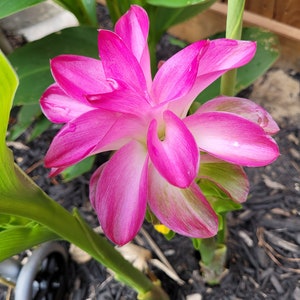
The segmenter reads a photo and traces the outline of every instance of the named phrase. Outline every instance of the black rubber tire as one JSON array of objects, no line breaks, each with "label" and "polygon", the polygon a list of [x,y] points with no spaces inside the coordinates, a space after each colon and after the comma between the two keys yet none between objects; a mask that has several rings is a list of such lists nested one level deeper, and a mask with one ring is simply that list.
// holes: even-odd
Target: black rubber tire
[{"label": "black rubber tire", "polygon": [[48,242],[43,244],[35,250],[29,258],[27,263],[22,268],[17,279],[15,291],[15,300],[59,300],[63,299],[67,288],[67,275],[68,255],[66,249],[60,244],[56,242]]}]

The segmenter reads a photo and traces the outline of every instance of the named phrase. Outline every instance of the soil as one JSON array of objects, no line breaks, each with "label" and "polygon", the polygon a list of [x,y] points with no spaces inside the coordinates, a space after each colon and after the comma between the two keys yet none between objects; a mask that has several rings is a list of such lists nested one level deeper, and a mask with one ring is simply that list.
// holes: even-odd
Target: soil
[{"label": "soil", "polygon": [[[204,282],[199,265],[199,253],[194,250],[190,239],[177,235],[169,242],[146,222],[143,228],[156,243],[185,284],[180,284],[172,279],[157,267],[150,263],[149,267],[153,276],[157,277],[172,300],[220,299],[225,300],[252,299],[300,300],[300,294],[300,127],[300,74],[292,71],[273,68],[240,95],[256,101],[267,108],[273,114],[281,129],[275,138],[280,147],[281,155],[277,161],[271,165],[263,168],[246,169],[251,185],[248,201],[244,204],[242,209],[228,214],[228,252],[226,265],[227,271],[219,285],[211,286]],[[75,206],[92,227],[98,227],[98,221],[88,199],[88,183],[91,173],[86,174],[68,183],[63,182],[59,177],[50,180],[47,175],[48,171],[43,166],[43,158],[58,128],[54,126],[40,137],[31,142],[27,142],[28,131],[18,141],[8,144],[14,152],[16,161],[49,195],[70,211]],[[82,264],[70,260],[70,274],[69,299],[123,300],[136,298],[135,292],[115,280],[110,272],[92,259]],[[163,39],[159,49],[159,57],[164,59],[177,50],[169,44],[167,35]],[[135,242],[151,252],[153,258],[158,258],[153,247],[141,232]],[[6,288],[0,285],[0,300],[5,299]],[[97,162],[98,166],[106,157],[98,156]],[[99,7],[101,17],[105,11],[104,7]]]}]

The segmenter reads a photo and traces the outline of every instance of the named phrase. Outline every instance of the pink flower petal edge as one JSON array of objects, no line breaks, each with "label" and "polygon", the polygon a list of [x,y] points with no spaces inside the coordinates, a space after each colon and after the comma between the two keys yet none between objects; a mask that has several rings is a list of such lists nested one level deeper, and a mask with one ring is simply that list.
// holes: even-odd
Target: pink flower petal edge
[{"label": "pink flower petal edge", "polygon": [[118,20],[115,27],[115,32],[122,38],[124,42],[127,46],[132,52],[140,64],[144,74],[147,84],[149,90],[152,83],[151,71],[150,58],[147,39],[148,39],[149,25],[150,27],[149,20],[147,14],[145,10],[139,6],[135,5],[131,5],[129,11],[123,15],[123,17]]},{"label": "pink flower petal edge", "polygon": [[263,166],[271,163],[276,160],[279,155],[279,150],[275,141],[258,125],[244,118],[234,114],[225,112],[207,112],[190,115],[184,121],[187,127],[192,133],[200,149],[218,158],[231,163],[245,166],[254,167]]},{"label": "pink flower petal edge", "polygon": [[183,235],[196,238],[206,238],[214,236],[217,232],[218,228],[218,219],[216,215],[199,188],[194,182],[189,188],[181,189],[168,183],[165,179],[158,174],[153,165],[150,165],[149,172],[148,202],[150,208],[162,223],[172,230]]},{"label": "pink flower petal edge", "polygon": [[150,125],[148,133],[147,143],[150,159],[162,176],[166,178],[170,183],[178,187],[184,188],[188,187],[195,178],[199,167],[199,152],[195,140],[184,124],[176,115],[169,111],[164,111],[165,131],[160,141],[158,134],[157,122],[153,121]]},{"label": "pink flower petal edge", "polygon": [[200,106],[200,108],[195,112],[198,113],[220,111],[230,112],[246,118],[262,127],[266,133],[271,134],[275,134],[279,131],[279,127],[268,112],[264,109],[252,101],[244,98],[234,97],[221,96],[207,102]]},{"label": "pink flower petal edge", "polygon": [[44,92],[41,98],[40,103],[43,112],[51,122],[56,123],[65,123],[69,122],[82,114],[91,110],[95,109],[94,107],[70,97],[56,84],[53,84]]},{"label": "pink flower petal edge", "polygon": [[98,182],[93,177],[92,184],[92,192],[93,204],[96,210],[102,229],[108,238],[118,245],[123,245],[132,240],[140,229],[144,220],[147,202],[147,168],[148,162],[146,149],[138,142],[132,141],[124,146],[114,154],[101,170],[98,171]]}]

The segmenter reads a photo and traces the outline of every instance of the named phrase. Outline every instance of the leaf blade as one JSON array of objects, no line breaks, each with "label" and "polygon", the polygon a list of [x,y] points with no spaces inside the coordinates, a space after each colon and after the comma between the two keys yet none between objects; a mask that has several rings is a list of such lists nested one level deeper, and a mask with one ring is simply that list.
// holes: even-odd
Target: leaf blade
[{"label": "leaf blade", "polygon": [[46,1],[44,0],[1,0],[0,5],[0,19],[6,17],[15,13],[22,10],[40,3]]},{"label": "leaf blade", "polygon": [[[97,32],[96,28],[83,26],[78,27],[68,28],[39,40],[28,44],[16,50],[8,56],[19,77],[20,83],[15,96],[14,105],[32,104],[37,103],[41,95],[46,88],[53,83],[53,81],[50,70],[49,60],[54,57],[60,54],[72,54],[89,56],[97,58],[98,56],[97,39]],[[33,85],[33,82],[38,83]]]}]

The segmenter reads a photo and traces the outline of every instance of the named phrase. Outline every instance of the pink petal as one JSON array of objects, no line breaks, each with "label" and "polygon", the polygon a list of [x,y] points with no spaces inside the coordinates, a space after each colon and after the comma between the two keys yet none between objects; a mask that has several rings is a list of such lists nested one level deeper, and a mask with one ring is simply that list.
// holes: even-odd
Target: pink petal
[{"label": "pink petal", "polygon": [[65,93],[71,97],[81,101],[84,103],[86,102],[86,95],[91,94],[96,94],[104,92],[108,92],[112,90],[110,83],[106,81],[105,75],[103,70],[102,63],[98,60],[91,58],[82,56],[72,55],[61,55],[56,57],[51,60],[51,66],[52,74],[58,84],[65,92]]},{"label": "pink petal", "polygon": [[146,11],[141,7],[136,5],[132,5],[128,11],[120,18],[116,24],[115,28],[115,32],[120,36],[126,45],[131,51],[136,58],[140,65],[143,71],[147,84],[149,91],[152,83],[150,61],[150,59],[147,39],[149,30],[149,20]]},{"label": "pink petal", "polygon": [[98,40],[99,54],[102,62],[106,77],[114,82],[115,90],[119,87],[117,82],[122,82],[136,91],[146,101],[151,102],[148,98],[146,82],[145,79],[144,74],[136,58],[133,54],[127,47],[119,36],[112,32],[107,30],[100,30],[98,36]]},{"label": "pink petal", "polygon": [[194,43],[180,51],[174,55],[168,60],[162,64],[157,73],[153,81],[152,92],[153,97],[156,103],[165,103],[177,99],[186,95],[190,91],[194,84],[197,75],[200,57],[202,49],[205,48],[207,41],[199,41],[201,42]]},{"label": "pink petal", "polygon": [[49,177],[53,177],[61,173],[63,170],[67,168],[67,166],[65,167],[55,168],[51,168],[49,175]]},{"label": "pink petal", "polygon": [[67,95],[65,93],[57,84],[53,84],[44,92],[41,98],[40,103],[42,110],[45,115],[51,122],[56,123],[66,123],[86,112],[94,108],[83,102],[76,100],[78,99],[71,98]]},{"label": "pink petal", "polygon": [[166,127],[164,136],[161,136],[162,141],[158,136],[158,131],[156,119],[152,121],[148,130],[147,143],[150,158],[153,163],[162,176],[168,180],[173,185],[183,188],[188,187],[195,178],[199,165],[199,152],[197,146],[193,137],[180,119],[170,111],[165,111],[164,114],[165,125]]},{"label": "pink petal", "polygon": [[106,164],[100,176],[94,201],[97,214],[101,225],[104,232],[108,238],[118,245],[124,245],[133,239],[140,229],[144,220],[147,202],[147,170],[148,162],[146,148],[138,142],[132,141],[116,152]]},{"label": "pink petal", "polygon": [[95,148],[93,152],[97,153],[101,152],[106,151],[116,150],[120,148],[131,140],[133,139],[143,141],[146,139],[145,134],[147,130],[148,126],[148,122],[144,122],[143,116],[138,116],[127,114],[120,114],[104,136],[99,141]]},{"label": "pink petal", "polygon": [[218,220],[216,215],[195,182],[189,188],[183,189],[174,186],[170,184],[156,171],[154,166],[150,164],[149,171],[148,205],[158,219],[166,226],[177,233],[194,238],[206,238],[214,236],[218,230]]},{"label": "pink petal", "polygon": [[87,97],[91,104],[92,105],[101,108],[109,110],[140,115],[142,110],[145,114],[151,107],[147,101],[145,101],[145,98],[138,94],[135,90],[123,83],[115,81],[118,86],[115,90],[109,93],[104,93],[96,95],[91,95]]},{"label": "pink petal", "polygon": [[201,154],[201,162],[198,177],[210,180],[218,186],[222,190],[234,201],[238,202],[242,202],[246,201],[249,191],[249,182],[246,174],[242,167],[234,164],[230,164],[224,161],[218,159],[207,154]]},{"label": "pink petal", "polygon": [[208,112],[219,111],[224,111],[233,113],[241,116],[249,120],[258,124],[264,129],[266,133],[270,134],[274,134],[278,132],[279,128],[277,124],[269,113],[261,107],[255,103],[247,99],[235,97],[220,96],[209,101],[205,103],[198,109],[196,113]]},{"label": "pink petal", "polygon": [[213,82],[227,71],[236,68],[240,67],[248,63],[254,56],[256,49],[256,42],[231,40],[227,39],[215,39],[217,40],[207,41],[201,50],[201,56],[196,79],[192,88],[184,98],[170,103],[169,108],[171,110],[180,116],[186,115],[191,104],[197,95]]},{"label": "pink petal", "polygon": [[99,180],[103,170],[107,163],[108,162],[104,163],[99,167],[96,170],[91,177],[89,185],[89,198],[94,209],[96,210],[97,200],[96,196],[97,194],[97,188]]},{"label": "pink petal", "polygon": [[208,42],[206,51],[203,51],[203,55],[200,60],[198,72],[197,77],[197,82],[194,89],[199,91],[196,93],[198,94],[221,75],[227,71],[236,68],[240,67],[248,63],[254,57],[256,50],[256,43],[251,41],[242,41],[226,39],[218,39]]},{"label": "pink petal", "polygon": [[45,157],[45,163],[46,167],[64,167],[69,166],[80,161],[86,157],[93,154],[93,150],[109,130],[116,120],[118,115],[114,113],[97,110],[92,110],[78,117],[65,125],[54,138]]},{"label": "pink petal", "polygon": [[254,123],[242,117],[226,112],[205,112],[207,113],[195,114],[187,117],[184,121],[187,127],[192,133],[200,149],[211,154],[212,155],[228,162],[240,165],[252,167],[264,166],[273,162],[279,155],[279,150],[275,141],[265,133],[261,127]]}]

